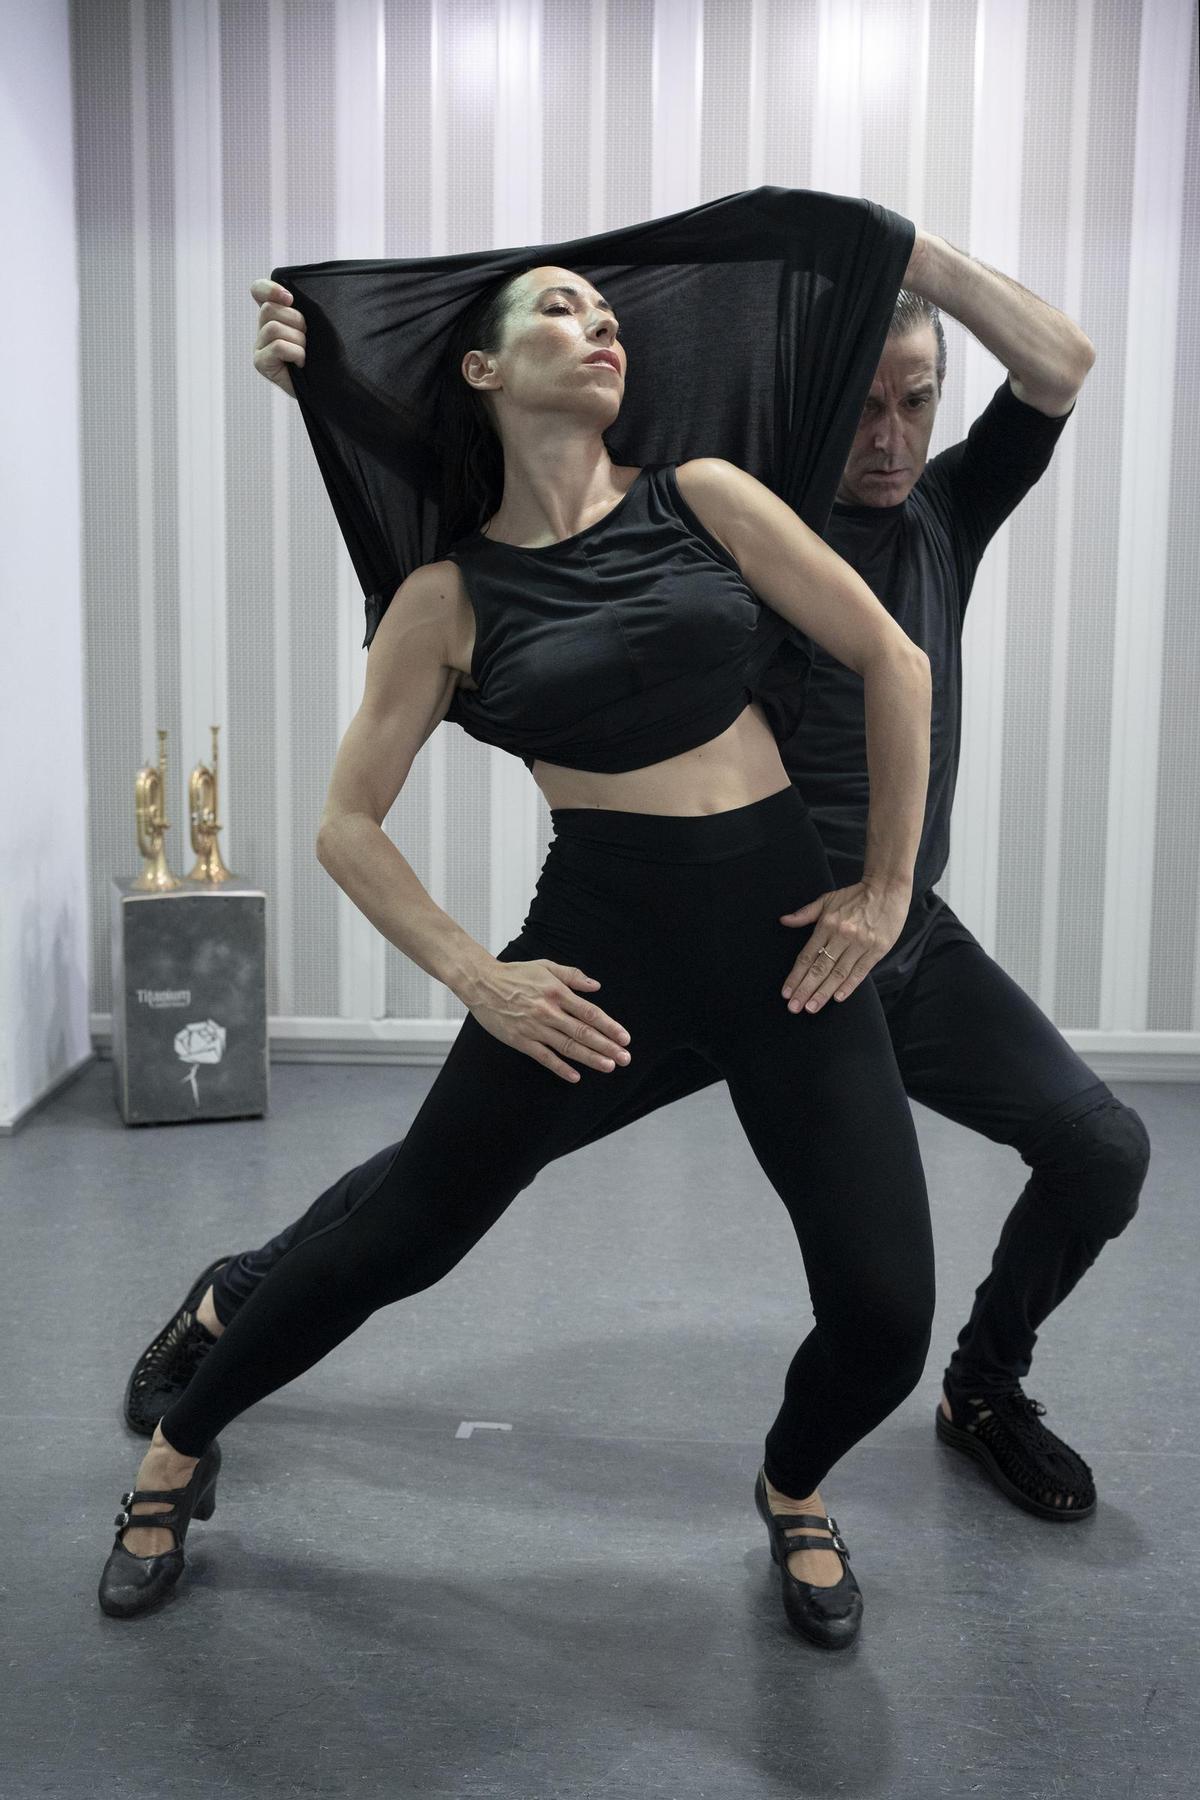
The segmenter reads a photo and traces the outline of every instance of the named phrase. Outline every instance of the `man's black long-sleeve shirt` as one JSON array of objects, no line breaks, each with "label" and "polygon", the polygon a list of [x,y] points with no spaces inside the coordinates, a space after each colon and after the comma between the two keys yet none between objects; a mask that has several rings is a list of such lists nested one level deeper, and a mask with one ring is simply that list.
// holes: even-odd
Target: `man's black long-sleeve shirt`
[{"label": "man's black long-sleeve shirt", "polygon": [[[930,657],[932,689],[930,772],[925,816],[913,880],[914,907],[942,875],[948,858],[951,815],[961,744],[961,637],[966,609],[981,558],[992,536],[1045,470],[1070,413],[1051,418],[1016,397],[1006,378],[963,440],[932,458],[904,502],[884,507],[835,503],[825,535],[827,543],[852,565],[907,634]],[[869,792],[863,679],[817,646],[799,725],[780,747],[785,766],[810,807],[838,886],[855,884],[862,877]]]}]

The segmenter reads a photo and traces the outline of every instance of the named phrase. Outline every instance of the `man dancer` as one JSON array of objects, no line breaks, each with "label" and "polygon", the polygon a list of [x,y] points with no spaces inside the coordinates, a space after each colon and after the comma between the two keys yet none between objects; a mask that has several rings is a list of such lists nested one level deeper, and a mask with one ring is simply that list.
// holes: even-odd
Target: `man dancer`
[{"label": "man dancer", "polygon": [[[1010,1214],[945,1371],[935,1422],[940,1441],[974,1457],[1006,1498],[1039,1517],[1061,1523],[1090,1516],[1097,1503],[1091,1472],[1081,1457],[1039,1421],[1046,1407],[1022,1392],[1039,1327],[1136,1211],[1150,1144],[1140,1115],[1111,1095],[1031,999],[982,948],[933,887],[944,871],[961,736],[961,633],[966,606],[985,545],[1045,469],[1095,355],[1089,340],[1068,318],[1013,281],[928,234],[918,232],[889,334],[847,463],[826,536],[930,659],[933,685],[930,779],[909,915],[899,940],[872,970],[908,1096],[1016,1151],[1032,1172]],[[862,679],[817,649],[800,727],[780,748],[785,766],[809,805],[839,887],[862,879],[868,794]],[[244,1299],[294,1240],[338,1217],[343,1204],[337,1184],[263,1249],[217,1260],[200,1273],[181,1306],[136,1363],[124,1398],[127,1422],[147,1437]],[[941,310],[960,321],[1008,370],[1007,376],[964,440],[928,462],[928,448],[947,367]],[[260,372],[292,395],[288,365],[304,363],[305,323],[285,289],[259,280],[260,326],[254,361]],[[716,1079],[709,1064],[682,1054],[666,1076],[631,1087],[629,1108],[606,1124],[610,1131]]]}]

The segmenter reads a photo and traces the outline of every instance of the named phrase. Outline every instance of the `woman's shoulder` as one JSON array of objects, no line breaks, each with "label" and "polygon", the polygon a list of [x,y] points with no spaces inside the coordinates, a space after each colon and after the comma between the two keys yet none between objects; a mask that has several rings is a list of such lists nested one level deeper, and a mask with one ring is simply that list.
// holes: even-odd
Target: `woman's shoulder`
[{"label": "woman's shoulder", "polygon": [[407,576],[396,591],[392,604],[402,601],[408,609],[435,608],[464,594],[465,590],[462,574],[457,562],[449,556],[419,566]]},{"label": "woman's shoulder", "polygon": [[757,482],[736,465],[717,457],[698,457],[674,465],[672,470],[677,491],[684,504],[707,535],[714,540],[727,557],[733,558],[730,542],[736,520],[746,497],[746,484],[757,487]]},{"label": "woman's shoulder", "polygon": [[463,578],[457,564],[447,557],[417,567],[406,576],[394,593],[382,616],[380,628],[390,639],[398,631],[406,632],[434,628],[447,643],[452,643],[460,631],[464,613],[470,609]]},{"label": "woman's shoulder", "polygon": [[673,471],[677,482],[682,489],[702,495],[707,492],[718,494],[737,491],[738,485],[754,479],[736,465],[723,458],[710,456],[701,456],[674,464]]}]

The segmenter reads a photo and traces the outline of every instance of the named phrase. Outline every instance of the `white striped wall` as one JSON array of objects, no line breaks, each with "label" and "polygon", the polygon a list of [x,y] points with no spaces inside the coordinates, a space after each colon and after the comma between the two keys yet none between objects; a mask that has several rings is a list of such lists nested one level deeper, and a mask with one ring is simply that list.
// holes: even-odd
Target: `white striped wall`
[{"label": "white striped wall", "polygon": [[[282,1054],[438,1056],[463,1014],[458,1002],[387,946],[312,864],[323,771],[362,691],[361,600],[293,409],[252,375],[250,278],[276,263],[339,256],[420,255],[599,231],[767,181],[869,194],[1036,287],[1096,338],[1099,360],[1046,481],[994,543],[979,574],[964,641],[965,732],[946,898],[1103,1074],[1200,1071],[1200,787],[1177,769],[1180,699],[1200,675],[1200,558],[1194,521],[1173,501],[1193,408],[1172,403],[1178,374],[1197,368],[1195,20],[1180,0],[718,0],[181,0],[76,0],[76,130],[90,176],[81,187],[80,246],[84,341],[109,348],[82,361],[95,1026],[103,1037],[108,1008],[106,884],[136,866],[130,786],[159,723],[173,725],[173,864],[186,863],[185,779],[222,723],[226,859],[269,890],[273,1035]],[[424,750],[388,826],[437,901],[496,950],[519,928],[548,838],[548,811],[522,766],[443,727]],[[955,440],[1001,379],[994,360],[951,323],[949,380],[933,448]],[[1111,533],[1112,555],[1093,568],[1087,548],[1097,529]],[[162,230],[173,232],[173,291],[163,292]]]}]

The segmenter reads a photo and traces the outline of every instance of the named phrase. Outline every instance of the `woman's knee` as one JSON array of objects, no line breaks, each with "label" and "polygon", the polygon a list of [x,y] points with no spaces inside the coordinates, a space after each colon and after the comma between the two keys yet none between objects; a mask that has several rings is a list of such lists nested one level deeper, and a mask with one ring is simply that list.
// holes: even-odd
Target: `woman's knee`
[{"label": "woman's knee", "polygon": [[896,1297],[873,1327],[872,1346],[877,1366],[884,1370],[889,1384],[902,1397],[913,1390],[921,1377],[931,1344],[934,1309],[931,1287],[927,1300],[909,1296]]},{"label": "woman's knee", "polygon": [[1150,1141],[1144,1123],[1136,1110],[1111,1096],[1073,1118],[1058,1121],[1024,1158],[1034,1170],[1037,1184],[1050,1204],[1076,1228],[1102,1232],[1107,1239],[1120,1234],[1135,1216],[1150,1157]]},{"label": "woman's knee", "polygon": [[818,1321],[818,1331],[830,1360],[844,1372],[853,1372],[853,1378],[876,1387],[882,1385],[899,1401],[916,1386],[924,1368],[931,1342],[935,1304],[933,1266],[926,1271],[896,1269],[895,1279],[876,1282],[870,1289],[859,1288],[852,1311],[841,1309],[836,1321]]}]

